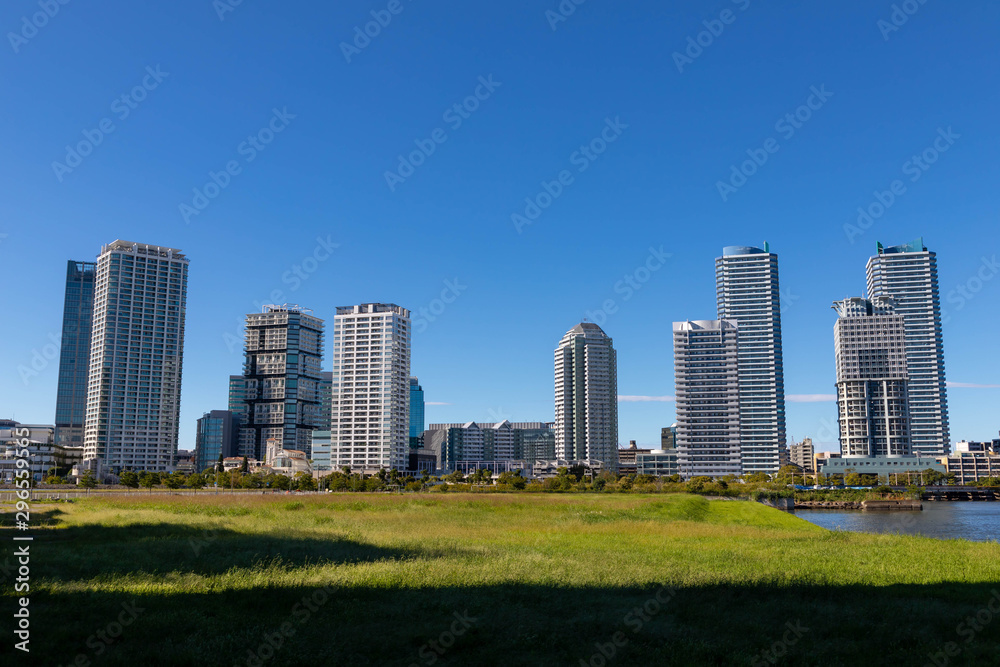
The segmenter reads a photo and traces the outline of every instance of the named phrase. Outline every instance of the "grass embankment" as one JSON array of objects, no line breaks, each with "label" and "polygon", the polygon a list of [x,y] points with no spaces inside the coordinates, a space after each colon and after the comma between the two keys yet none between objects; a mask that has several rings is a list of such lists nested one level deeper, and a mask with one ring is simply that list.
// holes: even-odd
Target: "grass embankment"
[{"label": "grass embankment", "polygon": [[[962,650],[949,664],[990,664],[1000,652],[1000,617],[966,641],[956,626],[986,607],[1000,579],[1000,548],[998,544],[831,532],[754,502],[710,501],[695,496],[507,495],[245,497],[154,497],[96,498],[35,508],[31,568],[32,654],[17,656],[37,665],[71,664],[80,654],[93,665],[247,664],[252,651],[269,665],[430,665],[601,664],[599,650],[615,653],[608,664],[767,664],[770,656],[788,665],[922,664],[952,641]],[[261,643],[285,624],[286,635],[277,650]],[[6,608],[14,609],[11,575],[4,587]],[[4,538],[9,545],[11,514],[4,515]],[[9,638],[0,653],[13,655]]]}]

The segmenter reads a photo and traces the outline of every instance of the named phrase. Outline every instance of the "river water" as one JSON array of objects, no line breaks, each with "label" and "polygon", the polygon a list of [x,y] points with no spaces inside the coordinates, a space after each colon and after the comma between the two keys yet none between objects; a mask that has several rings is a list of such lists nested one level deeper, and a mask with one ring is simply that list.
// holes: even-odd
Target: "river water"
[{"label": "river water", "polygon": [[959,538],[976,541],[1000,541],[1000,502],[969,502],[923,501],[923,511],[892,511],[888,512],[802,509],[793,512],[796,516],[828,529],[875,533],[893,533],[924,536],[942,539]]}]

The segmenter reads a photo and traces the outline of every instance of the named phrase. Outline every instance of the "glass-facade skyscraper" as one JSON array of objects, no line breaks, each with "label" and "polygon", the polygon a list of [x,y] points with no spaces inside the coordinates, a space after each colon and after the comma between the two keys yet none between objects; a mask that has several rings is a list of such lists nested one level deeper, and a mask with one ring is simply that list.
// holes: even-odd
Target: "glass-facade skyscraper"
[{"label": "glass-facade skyscraper", "polygon": [[234,456],[237,449],[239,420],[230,410],[214,410],[205,414],[197,421],[195,463],[195,471],[199,473],[216,464],[220,456],[224,458]]},{"label": "glass-facade skyscraper", "polygon": [[425,413],[424,392],[417,377],[409,377],[410,395],[409,420],[409,444],[410,448],[419,448],[419,437],[424,432],[425,418]]},{"label": "glass-facade skyscraper", "polygon": [[866,266],[868,298],[893,297],[895,312],[903,316],[905,334],[910,416],[910,438],[913,453],[926,456],[944,456],[950,451],[950,434],[936,253],[928,251],[920,238],[910,243],[888,247],[877,244],[877,255],[870,258]]},{"label": "glass-facade skyscraper", "polygon": [[95,262],[68,261],[65,292],[55,421],[56,431],[56,445],[83,447],[86,408],[94,292]]},{"label": "glass-facade skyscraper", "polygon": [[268,439],[276,439],[284,449],[303,451],[307,457],[311,455],[312,432],[322,421],[320,395],[320,386],[325,326],[323,320],[312,315],[310,310],[296,305],[265,305],[260,312],[246,315],[244,375],[246,413],[241,425],[239,455],[264,461]]},{"label": "glass-facade skyscraper", "polygon": [[776,473],[781,465],[779,455],[786,442],[786,425],[778,259],[765,242],[765,248],[734,246],[724,248],[722,257],[716,258],[716,274],[718,319],[734,322],[738,329],[738,353],[740,448],[743,473]]}]

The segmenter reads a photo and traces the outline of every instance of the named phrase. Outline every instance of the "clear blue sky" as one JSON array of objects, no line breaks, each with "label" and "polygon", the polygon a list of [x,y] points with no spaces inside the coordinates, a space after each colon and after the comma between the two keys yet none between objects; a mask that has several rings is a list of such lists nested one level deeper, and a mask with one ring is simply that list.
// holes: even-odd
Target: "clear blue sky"
[{"label": "clear blue sky", "polygon": [[[244,1],[230,12],[209,1],[68,3],[35,31],[21,20],[40,11],[36,1],[11,0],[0,7],[0,114],[0,275],[5,315],[0,323],[0,416],[48,424],[53,420],[58,363],[51,362],[25,384],[17,372],[60,331],[65,261],[94,259],[102,244],[119,238],[180,248],[191,257],[180,447],[193,447],[195,421],[204,411],[226,407],[228,375],[240,372],[239,322],[262,301],[300,302],[331,322],[335,306],[381,300],[440,312],[413,336],[412,370],[427,391],[428,421],[553,419],[552,352],[564,332],[611,298],[616,308],[603,325],[619,349],[619,394],[663,398],[673,393],[671,321],[715,318],[714,261],[724,245],[770,245],[780,256],[787,394],[801,396],[833,394],[832,300],[863,293],[865,263],[878,241],[893,245],[921,236],[939,258],[949,381],[999,386],[1000,274],[982,263],[1000,253],[998,166],[1000,6],[987,0],[928,1],[891,32],[892,2],[780,3],[758,1],[584,2],[565,21],[553,19],[558,0],[481,3],[402,0],[378,35],[345,56],[343,44],[390,2]],[[997,437],[1000,388],[951,389],[952,439]],[[620,403],[620,440],[652,444],[674,419],[674,404],[661,400]],[[789,402],[789,435],[815,438],[833,449],[834,402]],[[898,179],[905,190],[862,235],[849,240],[844,228]],[[510,218],[563,173],[562,193],[520,232]],[[204,205],[193,193],[230,162],[237,172],[198,215],[183,216],[179,205]],[[52,165],[103,122],[113,130],[70,172]],[[749,152],[768,159],[734,192],[718,188]],[[402,183],[385,175],[428,139],[436,148]],[[304,280],[290,273],[317,249],[317,237],[338,245]],[[260,150],[242,143],[272,122],[275,110],[292,115]],[[953,136],[925,172],[910,162],[950,128]],[[988,277],[960,307],[956,289],[980,273]],[[611,141],[593,161],[578,150],[603,134]],[[672,255],[649,276],[642,270],[652,249]],[[442,310],[433,301],[456,279],[460,295]],[[806,122],[775,124],[811,100]],[[479,90],[474,112],[445,112]],[[624,277],[647,281],[629,295]],[[691,48],[690,63],[673,55]]]}]

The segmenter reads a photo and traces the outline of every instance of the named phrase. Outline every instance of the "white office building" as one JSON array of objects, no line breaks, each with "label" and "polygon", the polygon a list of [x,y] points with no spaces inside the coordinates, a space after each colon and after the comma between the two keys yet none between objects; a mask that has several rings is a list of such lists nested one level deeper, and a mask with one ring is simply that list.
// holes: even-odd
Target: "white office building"
[{"label": "white office building", "polygon": [[835,331],[836,381],[841,452],[844,457],[868,457],[903,456],[911,454],[908,400],[907,362],[903,316],[895,312],[894,300],[890,297],[878,297],[871,300],[856,297],[833,303],[838,314]]},{"label": "white office building", "polygon": [[96,266],[84,440],[84,461],[100,459],[106,470],[117,471],[124,469],[166,472],[172,469],[177,451],[188,266],[189,260],[177,249],[118,240],[102,248]]},{"label": "white office building", "polygon": [[565,334],[555,352],[555,452],[557,458],[574,461],[601,461],[606,469],[616,470],[618,462],[617,359],[612,339],[596,324],[585,322],[575,326]]},{"label": "white office building", "polygon": [[677,424],[676,428],[677,460],[679,474],[685,478],[700,476],[722,477],[731,474],[738,476],[742,473],[740,445],[740,389],[738,367],[739,331],[735,322],[726,320],[677,322],[673,324]]},{"label": "white office building", "polygon": [[910,437],[913,453],[925,456],[945,456],[950,450],[950,435],[936,254],[927,250],[920,238],[910,243],[887,248],[878,243],[878,254],[870,258],[867,264],[867,289],[870,300],[882,296],[892,297],[895,302],[895,311],[903,317],[906,341],[906,353],[910,418]]},{"label": "white office building", "polygon": [[722,257],[716,258],[716,272],[718,319],[735,322],[739,330],[738,369],[739,376],[741,461],[744,473],[775,473],[780,468],[780,453],[786,442],[786,429],[780,297],[777,254],[770,252],[766,242],[763,248],[732,246],[724,248]]},{"label": "white office building", "polygon": [[408,463],[411,322],[409,310],[394,304],[371,303],[337,308],[334,323],[334,349],[331,394],[331,445],[330,464],[335,470],[348,465],[353,472],[374,471],[383,468],[405,470]]}]

